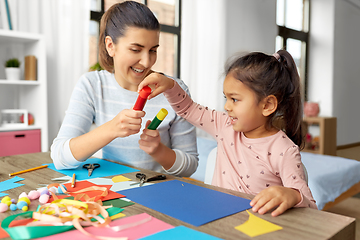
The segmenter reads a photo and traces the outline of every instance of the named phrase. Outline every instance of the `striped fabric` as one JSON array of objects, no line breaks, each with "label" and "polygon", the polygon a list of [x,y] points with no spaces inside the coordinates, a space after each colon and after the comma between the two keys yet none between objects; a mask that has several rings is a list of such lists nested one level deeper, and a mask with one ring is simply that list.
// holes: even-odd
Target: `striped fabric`
[{"label": "striped fabric", "polygon": [[[82,163],[76,160],[71,153],[69,146],[70,139],[88,132],[93,122],[99,126],[112,119],[123,109],[130,109],[133,105],[138,97],[138,93],[123,89],[116,81],[113,74],[106,71],[95,71],[84,74],[78,82],[72,94],[68,108],[60,130],[51,147],[51,157],[55,165],[59,169],[75,168]],[[198,163],[198,158],[195,129],[192,125],[176,114],[162,94],[146,102],[144,110],[146,114],[142,121],[144,129],[147,120],[152,120],[161,108],[167,109],[169,113],[158,128],[161,138],[162,143],[171,148],[175,151],[177,157],[174,165],[167,172],[146,153],[140,149],[138,143],[142,130],[137,134],[122,138],[115,139],[109,144],[102,149],[104,159],[109,159],[139,167],[161,172],[173,174],[181,176],[189,176],[196,170]],[[180,86],[189,94],[187,86],[181,80],[176,79]]]}]

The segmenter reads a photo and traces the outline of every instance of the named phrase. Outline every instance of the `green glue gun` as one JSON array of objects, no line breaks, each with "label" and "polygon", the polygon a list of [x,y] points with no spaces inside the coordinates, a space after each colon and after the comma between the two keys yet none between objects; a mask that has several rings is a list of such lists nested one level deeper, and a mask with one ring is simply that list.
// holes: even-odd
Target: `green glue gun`
[{"label": "green glue gun", "polygon": [[154,118],[147,128],[151,130],[156,130],[157,128],[166,116],[167,116],[168,112],[166,109],[162,108]]}]

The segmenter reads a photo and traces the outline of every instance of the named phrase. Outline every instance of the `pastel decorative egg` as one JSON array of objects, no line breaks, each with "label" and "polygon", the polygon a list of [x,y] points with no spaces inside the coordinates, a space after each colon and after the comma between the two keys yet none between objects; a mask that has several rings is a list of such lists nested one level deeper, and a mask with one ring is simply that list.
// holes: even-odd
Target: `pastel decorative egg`
[{"label": "pastel decorative egg", "polygon": [[40,197],[40,192],[33,190],[29,192],[28,197],[28,198],[32,200],[37,199]]},{"label": "pastel decorative egg", "polygon": [[8,196],[4,196],[6,197],[2,198],[1,203],[5,203],[6,202],[11,201],[11,198]]},{"label": "pastel decorative egg", "polygon": [[50,196],[46,194],[42,194],[39,199],[39,201],[42,205],[43,204],[47,203],[50,197],[48,197]]},{"label": "pastel decorative egg", "polygon": [[53,186],[53,187],[50,188],[49,191],[55,194],[57,193],[57,188]]},{"label": "pastel decorative egg", "polygon": [[17,210],[17,205],[13,203],[10,205],[10,210],[14,211]]},{"label": "pastel decorative egg", "polygon": [[45,187],[43,187],[36,190],[41,194],[45,189],[48,189]]},{"label": "pastel decorative egg", "polygon": [[22,209],[23,207],[29,205],[24,201],[19,201],[16,206],[17,206],[18,209]]},{"label": "pastel decorative egg", "polygon": [[19,196],[19,198],[26,197],[28,197],[26,193],[24,192],[22,192]]},{"label": "pastel decorative egg", "polygon": [[23,201],[27,203],[29,205],[31,203],[28,197],[23,197],[19,198],[18,202]]},{"label": "pastel decorative egg", "polygon": [[8,205],[2,202],[0,204],[0,210],[1,214],[2,212],[6,212],[8,209]]},{"label": "pastel decorative egg", "polygon": [[49,195],[49,190],[46,188],[42,190],[41,195],[45,194]]}]

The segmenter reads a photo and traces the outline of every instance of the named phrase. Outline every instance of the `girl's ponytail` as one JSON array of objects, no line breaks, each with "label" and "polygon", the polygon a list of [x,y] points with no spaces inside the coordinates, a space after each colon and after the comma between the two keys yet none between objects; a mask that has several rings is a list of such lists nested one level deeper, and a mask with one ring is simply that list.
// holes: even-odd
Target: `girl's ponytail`
[{"label": "girl's ponytail", "polygon": [[284,78],[280,81],[289,81],[283,86],[287,86],[282,90],[284,90],[283,101],[279,103],[279,110],[281,109],[282,115],[283,129],[290,139],[302,149],[304,146],[304,140],[302,128],[302,122],[303,114],[301,92],[300,77],[299,77],[296,65],[292,57],[286,50],[281,50],[276,53],[281,57],[278,60],[281,67],[280,71],[285,71],[282,75],[280,72],[280,76]]}]

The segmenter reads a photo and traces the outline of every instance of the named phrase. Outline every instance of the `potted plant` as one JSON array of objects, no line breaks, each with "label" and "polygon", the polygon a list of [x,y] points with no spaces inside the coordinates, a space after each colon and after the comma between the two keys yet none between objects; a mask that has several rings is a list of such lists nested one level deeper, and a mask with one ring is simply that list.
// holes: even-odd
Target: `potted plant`
[{"label": "potted plant", "polygon": [[90,66],[89,71],[100,71],[104,69],[100,66],[99,62],[95,63],[94,65]]},{"label": "potted plant", "polygon": [[9,80],[19,80],[20,78],[20,61],[16,58],[11,58],[5,62],[5,68],[6,78]]}]

